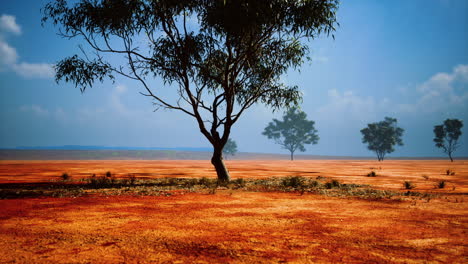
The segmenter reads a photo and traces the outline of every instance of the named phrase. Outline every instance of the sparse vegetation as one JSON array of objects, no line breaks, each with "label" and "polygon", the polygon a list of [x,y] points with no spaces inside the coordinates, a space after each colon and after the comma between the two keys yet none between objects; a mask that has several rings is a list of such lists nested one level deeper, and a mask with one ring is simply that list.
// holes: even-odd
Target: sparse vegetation
[{"label": "sparse vegetation", "polygon": [[447,169],[446,171],[446,175],[451,176],[455,175],[455,172],[450,169]]},{"label": "sparse vegetation", "polygon": [[71,176],[67,173],[66,172],[61,175],[61,179],[64,181],[68,181],[71,180]]},{"label": "sparse vegetation", "polygon": [[414,189],[416,187],[415,183],[414,185],[411,181],[405,181],[403,184],[404,188],[407,189]]},{"label": "sparse vegetation", "polygon": [[425,180],[429,180],[429,176],[427,175],[422,175],[422,176]]},{"label": "sparse vegetation", "polygon": [[288,187],[295,188],[295,189],[304,187],[306,181],[304,177],[298,176],[294,176],[292,177],[287,177],[282,179],[281,183],[283,187],[288,188]]},{"label": "sparse vegetation", "polygon": [[445,188],[446,184],[446,181],[444,180],[440,180],[442,181],[439,181],[436,185],[437,188],[441,189]]},{"label": "sparse vegetation", "polygon": [[377,175],[378,174],[374,171],[372,171],[366,175],[368,176],[366,177],[376,177]]},{"label": "sparse vegetation", "polygon": [[90,177],[82,179],[78,183],[64,182],[60,183],[54,182],[47,186],[25,188],[25,186],[8,185],[4,185],[0,192],[0,199],[5,199],[31,197],[75,197],[93,194],[106,195],[140,195],[167,196],[189,192],[204,192],[208,191],[208,194],[215,194],[218,189],[263,192],[299,192],[303,194],[307,193],[346,198],[373,199],[390,199],[394,197],[408,196],[408,194],[401,194],[384,190],[376,190],[360,184],[344,184],[334,179],[323,182],[326,178],[320,176],[318,180],[299,176],[279,177],[264,179],[237,179],[232,181],[227,184],[222,184],[215,178],[169,178],[147,179],[138,179],[133,175],[123,178],[116,178],[111,172],[107,172],[99,177],[95,173]]}]

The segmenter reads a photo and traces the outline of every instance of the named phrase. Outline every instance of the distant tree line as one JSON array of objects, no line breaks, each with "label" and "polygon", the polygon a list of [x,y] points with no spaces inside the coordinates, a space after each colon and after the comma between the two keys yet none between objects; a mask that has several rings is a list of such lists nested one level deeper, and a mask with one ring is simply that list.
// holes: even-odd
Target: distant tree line
[{"label": "distant tree line", "polygon": [[[298,150],[302,152],[306,150],[304,145],[313,144],[317,144],[319,139],[318,132],[314,126],[315,122],[307,119],[306,113],[295,107],[293,107],[286,111],[286,112],[281,120],[274,119],[267,125],[262,133],[264,135],[290,152],[290,159],[294,160],[294,153]],[[378,161],[383,161],[386,155],[395,151],[395,146],[403,146],[403,142],[402,137],[404,132],[403,128],[397,126],[397,118],[385,117],[383,121],[368,124],[365,128],[361,129],[363,143],[367,144],[367,148],[376,154]],[[448,156],[453,163],[453,154],[460,146],[459,138],[462,133],[461,129],[463,125],[462,121],[458,119],[446,119],[442,125],[436,125],[433,130],[435,135],[434,141],[437,148],[441,148]]]}]

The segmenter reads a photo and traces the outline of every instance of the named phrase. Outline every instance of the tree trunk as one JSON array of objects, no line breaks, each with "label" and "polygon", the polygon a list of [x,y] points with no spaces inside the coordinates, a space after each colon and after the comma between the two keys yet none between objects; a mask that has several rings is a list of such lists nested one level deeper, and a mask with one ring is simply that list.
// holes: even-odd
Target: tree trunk
[{"label": "tree trunk", "polygon": [[290,159],[292,162],[294,159],[293,154],[294,156],[294,152],[292,151],[291,150]]},{"label": "tree trunk", "polygon": [[211,162],[215,168],[219,182],[229,182],[230,180],[230,176],[228,171],[223,161],[222,150],[216,150],[216,148],[213,152],[213,156],[212,157]]},{"label": "tree trunk", "polygon": [[448,155],[451,161],[452,162],[453,162],[453,158],[452,157],[451,152],[449,152]]}]

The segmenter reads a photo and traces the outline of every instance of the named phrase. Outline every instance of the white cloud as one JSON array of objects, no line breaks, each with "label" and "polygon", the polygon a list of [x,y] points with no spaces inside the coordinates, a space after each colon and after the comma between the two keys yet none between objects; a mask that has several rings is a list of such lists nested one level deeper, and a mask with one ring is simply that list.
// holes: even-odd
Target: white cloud
[{"label": "white cloud", "polygon": [[64,122],[68,121],[68,116],[66,112],[61,108],[59,108],[61,107],[57,108],[53,114],[56,119],[62,122]]},{"label": "white cloud", "polygon": [[328,92],[329,103],[317,109],[317,116],[328,121],[339,122],[355,120],[365,120],[374,119],[376,116],[376,112],[381,111],[390,102],[385,98],[379,103],[372,97],[362,97],[351,91],[346,91],[342,93],[335,89],[331,89]]},{"label": "white cloud", "polygon": [[20,111],[27,113],[31,113],[37,116],[42,117],[48,117],[49,115],[49,111],[46,109],[38,105],[24,105],[20,107]]},{"label": "white cloud", "polygon": [[400,112],[416,114],[417,113],[430,113],[441,112],[449,114],[468,112],[468,65],[459,65],[454,67],[452,72],[448,73],[443,72],[434,74],[431,78],[420,85],[416,86],[417,98],[413,104],[400,104],[396,107]]},{"label": "white cloud", "polygon": [[3,65],[10,65],[14,64],[17,60],[18,56],[16,51],[15,48],[12,47],[7,44],[9,43],[3,42],[0,38],[0,68],[2,64]]},{"label": "white cloud", "polygon": [[327,63],[329,60],[329,58],[325,56],[312,56],[311,59],[312,59],[312,63],[316,62],[317,63]]},{"label": "white cloud", "polygon": [[126,107],[121,101],[121,95],[125,93],[127,89],[125,85],[117,85],[112,93],[111,92],[110,99],[110,103],[112,108],[116,111],[121,114],[127,114],[130,112]]},{"label": "white cloud", "polygon": [[10,32],[14,34],[19,35],[21,34],[21,28],[16,22],[16,17],[11,15],[2,14],[0,17],[0,30],[3,32]]},{"label": "white cloud", "polygon": [[[18,59],[19,57],[16,51],[16,49],[3,40],[1,33],[0,35],[0,70],[4,70],[6,69],[11,70],[18,74],[19,76],[27,78],[52,78],[55,74],[52,64],[43,63],[39,63],[19,62]],[[9,15],[0,15],[0,33],[7,32],[11,32],[17,35],[21,34],[21,28],[16,22],[16,17]]]},{"label": "white cloud", "polygon": [[18,74],[21,76],[28,78],[53,78],[55,74],[55,71],[52,64],[40,63],[37,64],[33,63],[26,63],[22,62],[22,63],[12,65],[12,69]]}]

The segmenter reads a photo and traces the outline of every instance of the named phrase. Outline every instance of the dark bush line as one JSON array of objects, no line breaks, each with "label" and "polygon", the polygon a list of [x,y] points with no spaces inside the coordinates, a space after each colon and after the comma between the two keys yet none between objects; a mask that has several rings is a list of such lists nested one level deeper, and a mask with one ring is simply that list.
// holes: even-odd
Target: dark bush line
[{"label": "dark bush line", "polygon": [[0,184],[0,199],[28,198],[41,197],[76,197],[91,194],[114,195],[171,195],[172,191],[181,190],[192,192],[202,192],[206,191],[210,194],[214,194],[220,187],[225,189],[261,192],[297,192],[301,194],[308,193],[347,198],[355,198],[376,200],[407,196],[419,196],[412,192],[403,193],[372,189],[365,185],[341,183],[337,180],[324,178],[320,176],[315,179],[299,176],[279,177],[263,179],[238,179],[225,183],[219,183],[217,179],[211,178],[173,178],[139,179],[132,175],[124,178],[116,178],[110,171],[101,176],[93,175],[88,178],[72,181],[70,177],[61,177],[62,181],[48,183],[28,184],[15,183],[11,184]]}]

